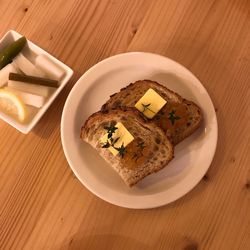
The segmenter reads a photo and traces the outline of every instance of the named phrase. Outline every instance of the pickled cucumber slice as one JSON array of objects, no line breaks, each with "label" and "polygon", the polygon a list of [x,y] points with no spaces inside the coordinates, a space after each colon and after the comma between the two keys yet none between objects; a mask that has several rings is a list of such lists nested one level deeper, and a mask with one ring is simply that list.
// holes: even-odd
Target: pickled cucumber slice
[{"label": "pickled cucumber slice", "polygon": [[8,46],[2,51],[0,53],[0,69],[1,69],[12,61],[13,58],[22,50],[25,45],[27,41],[25,37],[22,37],[12,43]]}]

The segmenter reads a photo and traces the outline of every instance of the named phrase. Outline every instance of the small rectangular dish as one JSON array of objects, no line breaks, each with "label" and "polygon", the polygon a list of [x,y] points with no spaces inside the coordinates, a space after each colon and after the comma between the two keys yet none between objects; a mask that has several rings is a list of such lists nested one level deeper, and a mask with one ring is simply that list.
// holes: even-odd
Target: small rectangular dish
[{"label": "small rectangular dish", "polygon": [[[5,110],[0,109],[0,118],[21,132],[25,134],[30,132],[38,122],[71,78],[73,74],[73,70],[50,54],[27,39],[24,47],[18,55],[14,57],[12,61],[0,70],[0,97],[0,104],[5,106]],[[0,41],[0,52],[23,36],[16,31],[10,30],[3,37]],[[21,104],[19,105],[25,107],[25,117],[24,121],[19,120],[5,111],[12,108],[10,104],[12,104],[11,101],[17,105],[17,111],[20,100]],[[46,84],[54,84],[57,83],[57,87],[47,85]],[[42,85],[36,85],[36,80]]]}]

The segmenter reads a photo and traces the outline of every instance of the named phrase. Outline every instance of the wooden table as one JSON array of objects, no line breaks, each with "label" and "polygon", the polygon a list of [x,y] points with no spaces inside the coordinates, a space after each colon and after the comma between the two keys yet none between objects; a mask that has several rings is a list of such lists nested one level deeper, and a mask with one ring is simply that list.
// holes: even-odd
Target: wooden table
[{"label": "wooden table", "polygon": [[[10,29],[16,30],[70,66],[75,72],[73,78],[32,132],[27,135],[23,135],[0,120],[0,249],[187,249],[226,249],[250,249],[250,130],[250,35],[249,0],[88,0],[43,0],[1,0],[0,5],[0,37]],[[160,208],[148,210],[133,210],[117,207],[107,203],[96,197],[80,184],[71,172],[63,153],[60,137],[60,122],[63,106],[70,90],[81,75],[94,64],[107,57],[126,51],[148,51],[167,56],[181,63],[193,72],[201,81],[208,91],[215,105],[219,124],[219,139],[215,158],[208,172],[200,183],[188,194],[176,202]]]}]

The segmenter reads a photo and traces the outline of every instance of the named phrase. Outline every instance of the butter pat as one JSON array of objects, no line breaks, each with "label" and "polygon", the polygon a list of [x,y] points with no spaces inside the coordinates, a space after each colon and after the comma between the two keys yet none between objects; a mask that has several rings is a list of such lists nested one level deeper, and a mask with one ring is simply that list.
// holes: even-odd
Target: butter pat
[{"label": "butter pat", "polygon": [[150,88],[147,91],[144,95],[134,106],[148,118],[151,119],[160,111],[160,109],[168,102],[162,98],[157,92]]},{"label": "butter pat", "polygon": [[[115,147],[111,146],[107,149],[115,156],[118,154],[118,149],[117,151],[114,147],[118,148],[122,146],[122,145],[125,147],[134,140],[134,138],[133,136],[126,128],[122,123],[118,122],[115,126],[117,128],[113,134],[112,136],[113,140],[119,139],[114,145],[114,146]],[[108,141],[111,145],[111,143],[110,139],[108,139],[108,133],[106,133],[100,140],[101,143],[104,144]]]}]

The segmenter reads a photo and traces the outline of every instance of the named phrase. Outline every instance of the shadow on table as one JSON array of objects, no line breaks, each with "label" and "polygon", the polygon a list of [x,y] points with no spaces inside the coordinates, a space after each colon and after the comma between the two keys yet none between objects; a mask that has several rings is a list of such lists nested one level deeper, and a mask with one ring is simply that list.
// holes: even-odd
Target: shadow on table
[{"label": "shadow on table", "polygon": [[68,242],[67,243],[62,245],[55,249],[67,249],[71,250],[94,249],[103,249],[101,250],[110,249],[131,249],[144,250],[148,250],[153,249],[144,243],[130,237],[112,234],[113,235],[107,234],[99,234],[97,235],[79,235],[81,236],[76,235]]}]

